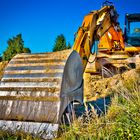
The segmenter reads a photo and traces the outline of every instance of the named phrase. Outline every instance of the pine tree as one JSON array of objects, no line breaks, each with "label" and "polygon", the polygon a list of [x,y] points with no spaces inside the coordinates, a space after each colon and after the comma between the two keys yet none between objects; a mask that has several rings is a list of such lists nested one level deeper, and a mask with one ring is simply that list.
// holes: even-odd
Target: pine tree
[{"label": "pine tree", "polygon": [[58,35],[55,41],[54,47],[53,48],[53,52],[57,51],[66,50],[64,49],[69,49],[71,47],[69,42],[68,47],[66,44],[66,40],[63,34],[59,34],[61,35]]},{"label": "pine tree", "polygon": [[8,61],[12,59],[10,58],[13,58],[16,54],[23,53],[29,53],[32,51],[28,48],[25,48],[24,46],[24,42],[22,38],[22,36],[23,35],[19,34],[15,37],[13,37],[13,38],[8,40],[7,42],[8,46],[6,50],[7,51],[4,51],[2,58],[4,61]]}]

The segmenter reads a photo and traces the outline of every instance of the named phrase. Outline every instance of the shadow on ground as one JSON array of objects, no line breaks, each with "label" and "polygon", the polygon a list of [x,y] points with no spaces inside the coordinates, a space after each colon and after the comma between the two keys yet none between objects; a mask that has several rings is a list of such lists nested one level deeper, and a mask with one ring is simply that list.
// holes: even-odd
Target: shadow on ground
[{"label": "shadow on ground", "polygon": [[[111,97],[110,96],[106,96],[108,97],[100,98],[95,101],[86,102],[86,106],[87,106],[89,113],[91,109],[91,106],[93,106],[99,116],[102,114],[104,114],[108,111],[107,110],[111,103]],[[86,111],[85,106],[85,104],[81,105],[77,104],[78,105],[74,105],[74,108],[76,116],[79,117],[83,115]]]}]

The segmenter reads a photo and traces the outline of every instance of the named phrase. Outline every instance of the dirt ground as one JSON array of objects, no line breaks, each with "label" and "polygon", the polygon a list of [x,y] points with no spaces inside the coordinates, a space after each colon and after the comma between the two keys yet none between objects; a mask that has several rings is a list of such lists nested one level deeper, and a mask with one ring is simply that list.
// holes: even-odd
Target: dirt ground
[{"label": "dirt ground", "polygon": [[105,97],[106,96],[112,92],[114,88],[116,88],[122,85],[124,82],[130,80],[128,79],[132,79],[134,80],[138,78],[140,82],[140,66],[139,69],[133,69],[125,72],[121,74],[114,75],[113,77],[108,78],[96,79],[94,75],[86,74],[85,79],[84,93],[85,95],[84,97],[86,101],[89,101],[96,100],[101,97]]}]

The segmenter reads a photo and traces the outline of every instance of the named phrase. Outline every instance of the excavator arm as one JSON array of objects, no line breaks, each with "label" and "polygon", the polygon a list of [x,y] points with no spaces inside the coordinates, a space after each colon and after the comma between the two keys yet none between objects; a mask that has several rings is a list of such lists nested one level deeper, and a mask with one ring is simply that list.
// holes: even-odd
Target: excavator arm
[{"label": "excavator arm", "polygon": [[85,16],[81,27],[79,29],[77,33],[76,39],[74,44],[73,49],[74,50],[79,54],[82,60],[82,63],[85,70],[85,68],[87,63],[92,49],[93,43],[94,45],[95,40],[99,40],[110,28],[114,28],[117,22],[117,18],[118,14],[117,15],[115,8],[114,10],[114,6],[104,6],[103,8],[97,11],[93,11],[89,13],[89,14]]}]

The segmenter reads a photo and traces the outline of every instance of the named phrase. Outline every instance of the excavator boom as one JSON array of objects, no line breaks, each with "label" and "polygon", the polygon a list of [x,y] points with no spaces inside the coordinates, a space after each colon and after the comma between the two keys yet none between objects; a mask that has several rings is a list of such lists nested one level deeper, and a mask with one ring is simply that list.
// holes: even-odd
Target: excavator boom
[{"label": "excavator boom", "polygon": [[107,31],[113,28],[115,28],[115,24],[117,23],[117,19],[118,13],[117,15],[115,8],[114,10],[114,6],[104,6],[101,10],[97,11],[93,11],[87,15],[85,17],[83,21],[82,25],[79,29],[77,33],[77,35],[73,48],[73,50],[76,50],[79,54],[82,60],[82,62],[85,70],[85,68],[92,49],[93,43],[94,45],[95,40],[99,40]]}]

